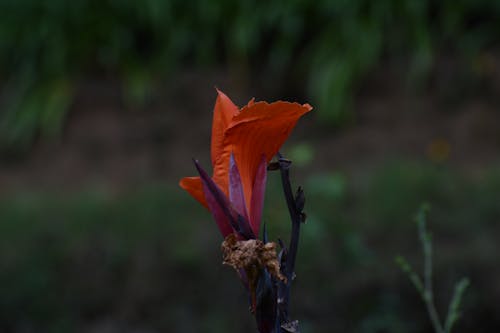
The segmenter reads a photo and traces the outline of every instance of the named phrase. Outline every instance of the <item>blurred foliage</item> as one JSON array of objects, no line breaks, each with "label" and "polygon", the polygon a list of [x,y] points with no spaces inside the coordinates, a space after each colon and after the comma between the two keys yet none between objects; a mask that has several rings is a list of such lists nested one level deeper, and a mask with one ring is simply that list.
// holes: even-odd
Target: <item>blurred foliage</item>
[{"label": "blurred foliage", "polygon": [[230,1],[226,0],[208,1],[154,0],[136,1],[54,0],[48,1],[26,0],[0,0],[0,77],[2,116],[1,143],[29,144],[35,135],[51,136],[58,134],[72,95],[72,88],[77,80],[94,75],[111,75],[120,77],[124,83],[126,102],[139,103],[157,78],[175,74],[174,70],[189,66],[205,67],[224,64],[268,73],[276,85],[292,81],[303,86],[305,77],[311,101],[317,108],[322,119],[338,124],[350,119],[349,104],[360,78],[379,64],[383,57],[409,59],[408,76],[411,81],[419,81],[431,69],[437,53],[443,50],[457,53],[473,62],[477,55],[498,41],[500,2],[488,0],[386,0],[380,1],[358,0],[324,0]]},{"label": "blurred foliage", "polygon": [[[87,193],[64,194],[18,192],[0,200],[0,331],[8,332],[90,332],[96,324],[111,319],[112,331],[237,332],[254,332],[252,317],[245,311],[248,306],[239,282],[230,268],[221,265],[219,247],[221,239],[209,214],[186,194],[173,186],[161,184],[118,194],[89,189]],[[422,304],[409,284],[394,267],[393,256],[400,254],[417,263],[420,249],[415,234],[412,213],[426,199],[433,203],[432,223],[434,232],[436,288],[445,289],[457,276],[468,275],[473,280],[475,299],[464,298],[467,317],[457,328],[457,332],[471,332],[476,324],[497,332],[493,318],[483,317],[484,313],[497,313],[490,286],[496,283],[498,220],[500,216],[500,169],[489,170],[480,178],[467,178],[446,168],[424,163],[393,162],[372,171],[362,182],[340,173],[315,175],[305,180],[307,223],[303,226],[297,264],[297,281],[293,296],[294,311],[301,320],[304,332],[430,332]],[[288,212],[282,196],[279,175],[270,173],[264,216],[272,240],[281,237],[286,243],[289,230]],[[438,307],[449,300],[436,297]]]}]

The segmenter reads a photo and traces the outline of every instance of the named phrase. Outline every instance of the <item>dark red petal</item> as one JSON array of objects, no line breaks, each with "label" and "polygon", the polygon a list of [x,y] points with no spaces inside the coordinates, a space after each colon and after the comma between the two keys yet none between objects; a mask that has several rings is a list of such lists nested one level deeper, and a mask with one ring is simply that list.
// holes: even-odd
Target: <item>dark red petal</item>
[{"label": "dark red petal", "polygon": [[229,211],[229,202],[226,196],[212,180],[203,168],[199,165],[198,161],[194,161],[197,169],[200,175],[204,194],[208,207],[212,214],[216,222],[221,233],[224,238],[234,232],[230,222],[231,217]]},{"label": "dark red petal", "polygon": [[260,164],[257,169],[253,186],[250,207],[250,224],[254,234],[259,236],[259,232],[261,221],[264,202],[267,174],[267,163],[266,156],[262,155]]},{"label": "dark red petal", "polygon": [[276,315],[277,295],[276,284],[273,278],[265,268],[261,273],[258,282],[256,293],[255,316],[259,332],[266,333],[276,332]]},{"label": "dark red petal", "polygon": [[243,187],[241,180],[240,174],[233,155],[231,154],[230,160],[229,177],[229,195],[230,201],[234,208],[248,221],[248,217]]},{"label": "dark red petal", "polygon": [[234,232],[242,239],[248,239],[255,238],[247,220],[243,215],[239,214],[219,187],[208,175],[204,169],[199,164],[195,159],[194,163],[200,175],[206,200],[209,208],[224,238],[228,235]]}]

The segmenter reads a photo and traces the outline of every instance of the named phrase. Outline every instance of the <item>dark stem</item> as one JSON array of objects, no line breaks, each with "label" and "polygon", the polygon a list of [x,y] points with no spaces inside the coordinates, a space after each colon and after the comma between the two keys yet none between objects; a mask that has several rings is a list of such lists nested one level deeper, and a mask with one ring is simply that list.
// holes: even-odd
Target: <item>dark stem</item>
[{"label": "dark stem", "polygon": [[[295,196],[293,195],[289,174],[289,170],[291,162],[278,153],[278,159],[283,189],[292,223],[290,242],[283,271],[287,279],[287,283],[281,283],[279,287],[278,296],[279,315],[278,319],[282,325],[290,321],[289,316],[290,291],[292,282],[294,275],[295,264],[298,247],[300,231],[300,225],[302,221],[302,207],[298,208]],[[303,201],[303,196],[299,187],[298,195]],[[302,206],[303,202],[298,205]]]}]

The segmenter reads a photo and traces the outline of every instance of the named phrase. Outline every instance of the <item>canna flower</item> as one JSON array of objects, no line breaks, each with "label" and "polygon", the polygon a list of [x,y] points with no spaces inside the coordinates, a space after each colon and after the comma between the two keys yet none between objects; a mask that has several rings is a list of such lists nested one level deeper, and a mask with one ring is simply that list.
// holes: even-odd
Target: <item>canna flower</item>
[{"label": "canna flower", "polygon": [[210,210],[224,239],[233,232],[241,239],[254,239],[258,237],[261,222],[268,163],[280,148],[301,116],[310,111],[312,107],[308,104],[303,105],[280,101],[272,103],[250,101],[247,105],[240,109],[223,93],[217,89],[218,95],[214,109],[213,116],[211,146],[211,159],[213,170],[212,178],[195,160],[195,165],[200,177],[186,177],[180,180],[180,186],[203,205]]}]

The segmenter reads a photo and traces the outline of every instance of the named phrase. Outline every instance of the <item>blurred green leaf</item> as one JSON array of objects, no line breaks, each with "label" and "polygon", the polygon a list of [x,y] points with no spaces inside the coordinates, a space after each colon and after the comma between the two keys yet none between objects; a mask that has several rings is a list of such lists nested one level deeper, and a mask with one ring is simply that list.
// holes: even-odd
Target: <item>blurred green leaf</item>
[{"label": "blurred green leaf", "polygon": [[[435,63],[437,54],[451,50],[470,64],[473,73],[475,60],[499,41],[500,7],[496,1],[481,0],[441,1],[371,1],[367,0],[339,1],[324,0],[312,2],[303,0],[263,2],[218,0],[209,2],[176,0],[118,1],[77,0],[72,1],[0,0],[0,73],[2,92],[2,113],[0,121],[5,124],[0,145],[29,145],[40,132],[57,134],[62,126],[71,97],[73,81],[96,73],[123,78],[127,90],[126,103],[136,103],[145,98],[151,82],[144,73],[154,73],[158,77],[183,68],[229,65],[245,81],[245,76],[266,73],[266,85],[279,86],[290,84],[307,87],[311,104],[315,105],[319,118],[338,127],[353,120],[351,104],[361,80],[386,59],[406,59],[409,63],[407,78],[412,85],[419,87],[425,82]],[[65,82],[56,93],[44,88],[57,81]]]}]

